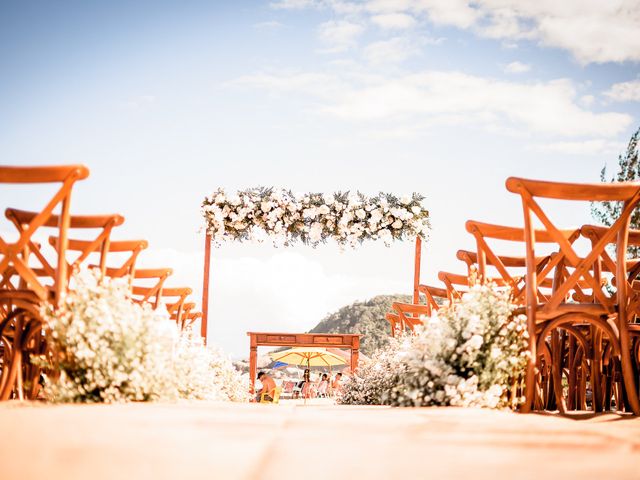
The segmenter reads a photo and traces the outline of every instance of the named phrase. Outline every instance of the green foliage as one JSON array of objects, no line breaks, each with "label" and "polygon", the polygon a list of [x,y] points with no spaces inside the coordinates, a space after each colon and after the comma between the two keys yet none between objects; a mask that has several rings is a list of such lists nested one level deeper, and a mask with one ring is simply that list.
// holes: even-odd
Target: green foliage
[{"label": "green foliage", "polygon": [[[627,147],[626,152],[618,156],[618,171],[608,179],[606,165],[602,168],[600,176],[601,181],[613,183],[617,182],[636,181],[640,180],[640,161],[638,153],[638,143],[640,140],[640,127],[631,137]],[[592,204],[592,214],[595,219],[608,226],[612,225],[620,215],[622,206],[621,202],[601,202],[597,204]],[[631,216],[630,228],[640,229],[640,209],[636,209]]]},{"label": "green foliage", "polygon": [[411,297],[407,295],[380,295],[363,302],[356,302],[328,315],[313,328],[309,333],[354,333],[363,335],[361,342],[361,352],[369,356],[378,350],[385,347],[389,344],[389,338],[390,326],[384,316],[390,311],[393,302],[411,302]]}]

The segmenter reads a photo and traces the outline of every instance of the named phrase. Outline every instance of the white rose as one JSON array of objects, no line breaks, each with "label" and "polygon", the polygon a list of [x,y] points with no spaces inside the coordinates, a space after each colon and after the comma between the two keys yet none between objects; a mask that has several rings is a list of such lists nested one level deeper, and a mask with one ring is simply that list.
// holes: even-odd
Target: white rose
[{"label": "white rose", "polygon": [[322,238],[322,224],[318,222],[314,222],[311,226],[309,233],[309,237],[311,241],[311,242],[315,243],[319,242]]},{"label": "white rose", "polygon": [[362,209],[358,209],[356,212],[356,214],[357,218],[361,220],[365,218],[366,216],[366,212]]},{"label": "white rose", "polygon": [[326,205],[321,205],[318,209],[318,211],[321,215],[325,215],[329,213],[330,213],[330,208]]},{"label": "white rose", "polygon": [[398,229],[402,228],[403,224],[404,223],[400,220],[398,219],[393,222],[392,226],[394,229]]},{"label": "white rose", "polygon": [[419,206],[413,206],[411,209],[412,213],[416,215],[420,213],[421,211],[421,207]]},{"label": "white rose", "polygon": [[407,196],[404,196],[400,198],[400,203],[404,205],[408,205],[411,201],[411,198]]},{"label": "white rose", "polygon": [[469,346],[475,349],[479,349],[482,346],[483,342],[483,337],[477,334],[472,336],[470,340],[467,342]]},{"label": "white rose", "polygon": [[266,213],[267,211],[268,213],[271,209],[271,203],[266,201],[263,201],[261,204],[261,210]]},{"label": "white rose", "polygon": [[303,214],[305,218],[315,218],[317,214],[317,210],[315,207],[311,207],[303,210]]},{"label": "white rose", "polygon": [[370,220],[368,221],[372,224],[375,224],[379,222],[383,217],[383,213],[380,209],[376,209],[371,212]]}]

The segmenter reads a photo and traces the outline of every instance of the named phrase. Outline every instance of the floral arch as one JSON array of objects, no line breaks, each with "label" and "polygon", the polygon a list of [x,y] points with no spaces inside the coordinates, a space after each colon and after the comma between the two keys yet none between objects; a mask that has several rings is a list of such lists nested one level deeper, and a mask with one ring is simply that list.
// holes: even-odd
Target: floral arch
[{"label": "floral arch", "polygon": [[348,246],[354,248],[365,241],[378,240],[388,245],[395,241],[412,240],[416,241],[414,284],[414,298],[417,297],[417,286],[419,281],[421,242],[430,231],[429,212],[422,204],[424,197],[417,193],[407,196],[399,197],[385,192],[371,197],[358,192],[314,193],[296,194],[289,190],[261,187],[228,193],[221,187],[203,200],[201,211],[205,221],[205,250],[201,334],[206,340],[207,330],[211,244],[219,245],[229,241],[254,241],[261,242],[270,239],[276,246],[288,246],[300,242],[314,247],[331,240],[336,242],[341,248]]}]

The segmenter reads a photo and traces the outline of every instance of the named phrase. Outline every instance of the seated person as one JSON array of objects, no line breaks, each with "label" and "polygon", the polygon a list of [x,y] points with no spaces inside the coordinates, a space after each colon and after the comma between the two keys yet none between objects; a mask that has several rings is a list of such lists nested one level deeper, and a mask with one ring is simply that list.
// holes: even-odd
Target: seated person
[{"label": "seated person", "polygon": [[321,397],[326,397],[327,395],[329,385],[328,378],[328,377],[326,373],[322,375],[321,380],[318,386],[318,396]]},{"label": "seated person", "polygon": [[336,394],[340,393],[341,387],[341,381],[342,373],[337,373],[333,382],[332,383],[331,388],[333,393]]},{"label": "seated person", "polygon": [[257,392],[256,401],[260,403],[262,394],[265,393],[265,401],[273,401],[274,392],[276,388],[276,384],[274,380],[268,375],[263,371],[259,371],[257,378],[262,384],[262,388]]}]

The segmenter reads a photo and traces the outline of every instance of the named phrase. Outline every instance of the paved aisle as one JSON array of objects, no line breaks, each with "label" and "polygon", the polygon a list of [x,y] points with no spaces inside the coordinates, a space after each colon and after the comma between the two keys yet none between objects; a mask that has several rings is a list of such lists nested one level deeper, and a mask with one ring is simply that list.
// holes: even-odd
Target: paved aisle
[{"label": "paved aisle", "polygon": [[418,479],[471,478],[475,480],[505,478],[517,479],[592,478],[640,479],[640,420],[607,415],[579,421],[551,416],[523,415],[482,410],[454,409],[393,409],[382,407],[211,404],[83,406],[34,406],[8,403],[0,405],[0,479],[115,479],[304,479]]}]

